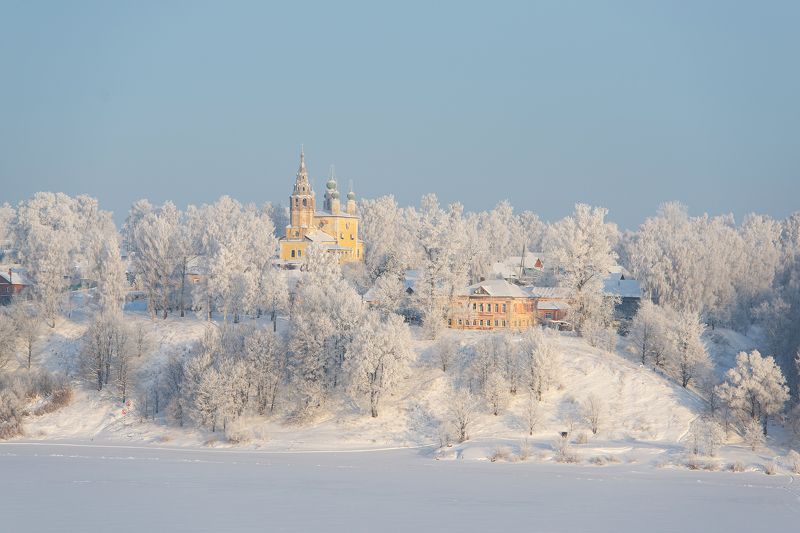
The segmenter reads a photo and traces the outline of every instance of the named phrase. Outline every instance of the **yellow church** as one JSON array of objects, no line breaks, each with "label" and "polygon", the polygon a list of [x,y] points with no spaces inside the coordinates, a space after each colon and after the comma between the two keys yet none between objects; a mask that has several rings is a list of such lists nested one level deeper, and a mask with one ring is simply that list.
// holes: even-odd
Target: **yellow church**
[{"label": "yellow church", "polygon": [[302,148],[301,147],[300,161],[293,192],[290,198],[290,223],[286,228],[285,235],[280,238],[280,259],[288,264],[303,262],[307,246],[313,244],[338,257],[340,263],[364,261],[364,243],[359,239],[358,232],[359,217],[356,213],[355,195],[352,190],[348,192],[345,211],[341,209],[340,195],[335,178],[332,173],[326,184],[323,210],[316,211],[315,194],[309,181]]}]

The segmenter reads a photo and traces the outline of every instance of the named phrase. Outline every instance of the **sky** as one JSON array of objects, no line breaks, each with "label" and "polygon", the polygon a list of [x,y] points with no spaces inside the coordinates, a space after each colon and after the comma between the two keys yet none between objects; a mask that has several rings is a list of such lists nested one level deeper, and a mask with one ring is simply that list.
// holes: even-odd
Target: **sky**
[{"label": "sky", "polygon": [[312,182],[320,192],[332,163],[342,190],[351,181],[359,198],[393,194],[401,205],[417,204],[423,193],[435,192],[443,204],[459,201],[469,210],[488,210],[503,198],[550,221],[568,215],[577,201],[608,207],[610,219],[632,230],[666,201],[683,201],[693,214],[764,213],[783,218],[800,207],[800,1],[677,1],[374,2],[33,1],[0,0],[0,202],[16,203],[43,189],[95,196],[121,222],[135,199],[171,200],[179,206],[211,202],[224,193],[244,202],[288,202],[303,143]]}]

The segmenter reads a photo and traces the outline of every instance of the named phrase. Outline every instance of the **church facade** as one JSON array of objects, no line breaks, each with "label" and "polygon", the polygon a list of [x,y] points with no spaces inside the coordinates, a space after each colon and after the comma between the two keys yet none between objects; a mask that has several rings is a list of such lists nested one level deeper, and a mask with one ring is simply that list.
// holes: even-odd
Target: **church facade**
[{"label": "church facade", "polygon": [[309,180],[304,158],[304,153],[301,148],[300,161],[293,192],[290,197],[290,222],[279,242],[280,248],[280,259],[289,265],[302,262],[306,254],[307,247],[313,244],[328,252],[337,256],[340,263],[359,262],[364,260],[364,243],[359,238],[359,218],[356,211],[355,195],[352,190],[348,192],[345,208],[343,210],[336,180],[332,173],[326,185],[323,207],[319,212],[316,208],[315,194]]}]

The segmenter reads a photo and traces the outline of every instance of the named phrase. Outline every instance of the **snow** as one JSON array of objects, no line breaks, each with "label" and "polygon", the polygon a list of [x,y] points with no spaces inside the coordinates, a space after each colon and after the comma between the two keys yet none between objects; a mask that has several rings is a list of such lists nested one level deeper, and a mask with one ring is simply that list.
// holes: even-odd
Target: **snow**
[{"label": "snow", "polygon": [[53,444],[20,443],[0,444],[0,472],[15,483],[0,483],[0,514],[4,531],[106,531],[134,532],[154,530],[185,531],[464,531],[653,531],[793,531],[800,516],[800,494],[793,478],[750,473],[716,473],[641,469],[637,464],[600,467],[429,460],[429,449],[342,453],[273,453],[96,445],[78,442]]}]

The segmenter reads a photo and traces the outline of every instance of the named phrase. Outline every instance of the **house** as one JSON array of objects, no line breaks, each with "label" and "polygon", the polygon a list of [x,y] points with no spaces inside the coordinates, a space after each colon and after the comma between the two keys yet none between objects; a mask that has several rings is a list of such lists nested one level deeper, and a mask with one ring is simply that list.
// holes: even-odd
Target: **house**
[{"label": "house", "polygon": [[519,283],[530,283],[539,280],[543,274],[545,261],[544,254],[537,252],[530,252],[526,251],[524,256],[510,256],[491,265],[489,271],[489,278],[494,279],[503,279],[507,281]]},{"label": "house", "polygon": [[360,219],[356,212],[355,194],[351,189],[347,196],[346,208],[342,209],[337,183],[332,172],[327,182],[323,208],[320,212],[316,208],[315,194],[309,180],[304,158],[304,153],[301,147],[300,163],[293,192],[290,198],[290,224],[286,227],[284,236],[279,239],[280,252],[279,256],[284,266],[293,268],[302,263],[308,246],[314,245],[336,256],[340,263],[357,262],[364,262],[364,242],[359,239],[358,230]]},{"label": "house", "polygon": [[572,295],[571,291],[567,288],[563,287],[547,287],[529,286],[524,288],[531,298],[535,299],[536,305],[536,316],[538,321],[542,323],[557,322],[564,321],[570,308],[570,302]]},{"label": "house", "polygon": [[618,298],[614,312],[615,319],[622,321],[632,320],[638,309],[641,301],[642,291],[640,281],[631,278],[629,273],[620,266],[621,270],[615,271],[611,271],[604,280],[604,295]]},{"label": "house", "polygon": [[448,326],[455,329],[485,330],[506,329],[526,329],[536,325],[535,302],[527,292],[518,286],[500,278],[481,282],[467,287],[458,292],[453,301],[448,319]]},{"label": "house", "polygon": [[32,285],[30,281],[24,273],[10,268],[0,269],[0,304],[5,305],[9,304],[12,300],[14,296],[19,294]]}]

